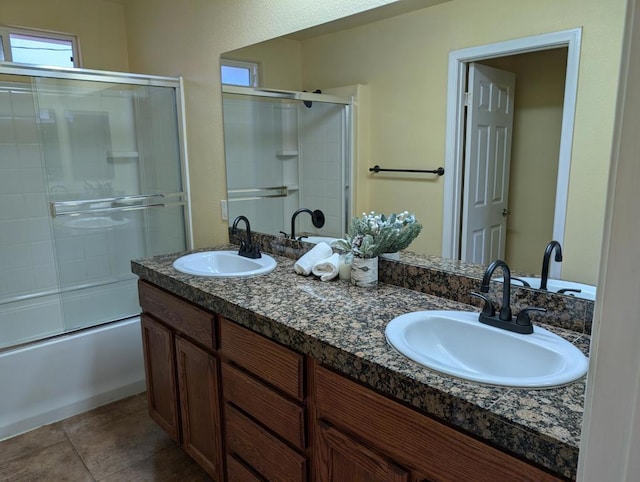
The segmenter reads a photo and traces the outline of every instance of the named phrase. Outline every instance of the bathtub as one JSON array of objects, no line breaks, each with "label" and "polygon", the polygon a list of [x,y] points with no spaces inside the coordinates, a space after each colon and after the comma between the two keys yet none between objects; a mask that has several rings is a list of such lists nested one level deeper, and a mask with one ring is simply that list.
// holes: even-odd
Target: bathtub
[{"label": "bathtub", "polygon": [[0,352],[0,440],[7,438],[146,390],[139,316],[128,319],[38,342],[14,349]]}]

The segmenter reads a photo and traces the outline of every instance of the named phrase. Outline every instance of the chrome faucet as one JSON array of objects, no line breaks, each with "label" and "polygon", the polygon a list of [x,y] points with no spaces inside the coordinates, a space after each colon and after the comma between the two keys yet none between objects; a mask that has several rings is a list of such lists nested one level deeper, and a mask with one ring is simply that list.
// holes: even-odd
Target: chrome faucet
[{"label": "chrome faucet", "polygon": [[244,221],[246,226],[246,240],[241,241],[239,250],[237,255],[253,259],[257,259],[262,257],[259,248],[259,247],[256,243],[255,247],[252,242],[251,236],[250,221],[243,215],[236,217],[234,221],[233,221],[231,233],[235,235],[238,233],[237,224],[238,226],[239,221]]},{"label": "chrome faucet", "polygon": [[528,312],[535,311],[543,312],[547,309],[539,308],[525,308],[519,313],[514,322],[510,304],[510,297],[511,281],[510,270],[506,262],[498,259],[492,262],[487,268],[483,277],[480,291],[483,293],[489,293],[491,277],[497,268],[501,268],[503,272],[503,290],[502,303],[500,312],[497,316],[492,302],[487,296],[473,292],[469,294],[482,299],[484,303],[483,309],[479,316],[479,322],[510,331],[522,334],[529,334],[533,333],[533,327]]},{"label": "chrome faucet", "polygon": [[554,240],[549,242],[545,249],[543,260],[542,268],[540,289],[547,290],[547,286],[549,271],[550,259],[552,254],[555,248],[555,262],[562,262],[563,259],[562,254],[562,249],[560,243]]},{"label": "chrome faucet", "polygon": [[[324,213],[320,210],[316,210],[312,211],[307,208],[300,208],[293,213],[291,220],[291,239],[296,240],[295,231],[295,221],[297,217],[300,213],[310,213],[314,227],[319,228],[323,227],[325,223],[325,218]],[[306,236],[301,236],[297,239],[299,240],[301,239]]]}]

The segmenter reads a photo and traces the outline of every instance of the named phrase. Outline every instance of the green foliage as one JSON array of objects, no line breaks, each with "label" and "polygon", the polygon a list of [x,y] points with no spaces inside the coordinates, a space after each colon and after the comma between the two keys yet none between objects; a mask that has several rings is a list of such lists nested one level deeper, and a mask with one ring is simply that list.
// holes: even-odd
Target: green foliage
[{"label": "green foliage", "polygon": [[355,257],[372,258],[384,253],[392,253],[407,248],[414,239],[418,236],[422,229],[422,225],[416,221],[415,215],[406,211],[399,214],[392,213],[388,217],[383,214],[378,214],[373,211],[369,214],[363,213],[361,217],[352,219],[350,232],[343,239],[335,241],[331,246],[343,251],[351,251]]}]

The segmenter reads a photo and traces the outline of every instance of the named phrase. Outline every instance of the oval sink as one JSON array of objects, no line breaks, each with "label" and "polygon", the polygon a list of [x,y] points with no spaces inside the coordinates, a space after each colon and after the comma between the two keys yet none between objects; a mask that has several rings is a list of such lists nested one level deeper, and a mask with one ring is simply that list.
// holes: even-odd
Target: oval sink
[{"label": "oval sink", "polygon": [[[547,284],[547,290],[551,292],[557,293],[561,290],[575,290],[562,293],[563,294],[594,301],[596,296],[596,286],[581,283],[549,278]],[[539,289],[541,283],[541,279],[536,277],[517,277],[520,279],[528,283],[533,289]],[[522,284],[516,279],[512,279],[512,286],[522,286]]]},{"label": "oval sink", "polygon": [[236,251],[204,251],[183,256],[174,261],[173,266],[176,270],[188,274],[213,277],[248,277],[260,275],[268,273],[275,269],[277,264],[275,259],[268,255],[262,253],[262,257],[257,259],[250,259],[238,255]]},{"label": "oval sink", "polygon": [[391,320],[385,332],[389,344],[406,357],[429,368],[446,374],[481,383],[504,386],[536,388],[552,387],[569,383],[587,374],[588,361],[582,352],[569,342],[545,329],[535,326],[533,334],[523,335],[479,323],[478,313],[453,311],[421,311],[404,314]]}]

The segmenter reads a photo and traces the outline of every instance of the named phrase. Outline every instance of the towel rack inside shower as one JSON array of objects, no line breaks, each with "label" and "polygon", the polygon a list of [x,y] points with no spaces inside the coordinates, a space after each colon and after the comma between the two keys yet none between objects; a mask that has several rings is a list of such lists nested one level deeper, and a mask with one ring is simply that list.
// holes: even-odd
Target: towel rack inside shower
[{"label": "towel rack inside shower", "polygon": [[436,174],[440,176],[444,175],[445,171],[443,167],[438,167],[437,169],[431,170],[407,169],[387,169],[381,168],[378,164],[368,169],[371,172],[377,173],[380,172],[399,172],[422,173],[427,173]]}]

